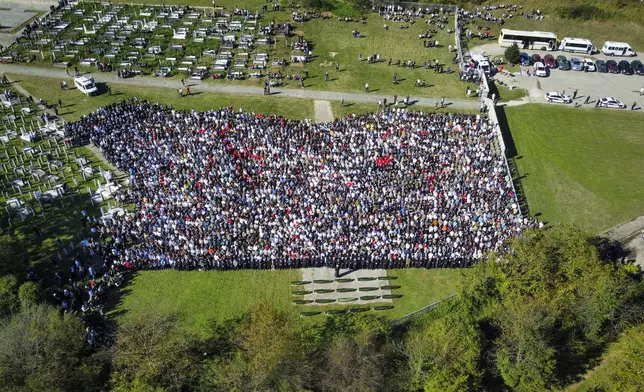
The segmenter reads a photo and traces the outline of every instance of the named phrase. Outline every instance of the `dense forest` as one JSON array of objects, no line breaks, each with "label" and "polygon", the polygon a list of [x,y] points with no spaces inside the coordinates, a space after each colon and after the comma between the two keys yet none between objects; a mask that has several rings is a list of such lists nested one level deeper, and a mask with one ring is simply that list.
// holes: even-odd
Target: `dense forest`
[{"label": "dense forest", "polygon": [[10,391],[97,391],[107,389],[118,391],[464,391],[494,390],[531,391],[556,390],[577,382],[590,369],[600,364],[601,377],[593,377],[591,391],[642,391],[642,366],[644,362],[643,289],[639,268],[610,260],[601,244],[571,226],[528,233],[514,241],[511,253],[477,265],[457,298],[407,324],[394,326],[377,316],[358,314],[328,317],[324,323],[316,324],[278,312],[267,303],[238,319],[212,325],[210,337],[204,340],[179,330],[173,317],[158,316],[152,308],[147,316],[119,324],[105,344],[90,349],[86,343],[84,326],[76,315],[63,315],[58,309],[43,302],[42,289],[32,282],[21,282],[19,247],[3,242],[0,287],[0,389]]}]

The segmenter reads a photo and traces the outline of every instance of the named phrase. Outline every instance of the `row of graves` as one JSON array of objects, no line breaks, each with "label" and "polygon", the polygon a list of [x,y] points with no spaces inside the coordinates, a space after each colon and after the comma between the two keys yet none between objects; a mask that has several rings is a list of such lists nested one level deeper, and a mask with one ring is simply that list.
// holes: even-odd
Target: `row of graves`
[{"label": "row of graves", "polygon": [[5,234],[9,228],[44,226],[49,220],[54,226],[62,214],[66,217],[68,212],[90,208],[100,209],[106,219],[115,214],[124,214],[124,209],[114,197],[123,189],[118,182],[120,177],[109,170],[92,154],[87,150],[72,146],[64,134],[64,120],[49,114],[43,107],[10,89],[5,89],[0,98],[0,188],[2,192],[0,200],[4,206],[1,215],[0,227]]},{"label": "row of graves", "polygon": [[62,67],[87,67],[104,71],[120,70],[123,78],[140,74],[152,74],[163,77],[179,74],[194,79],[202,79],[208,77],[241,79],[251,76],[262,77],[268,68],[281,66],[293,62],[307,62],[310,58],[310,48],[300,42],[292,46],[290,55],[282,53],[280,57],[270,60],[276,41],[279,37],[290,38],[295,28],[289,23],[262,22],[260,14],[244,9],[225,10],[221,8],[198,9],[185,6],[138,6],[104,3],[94,3],[70,1],[67,5],[48,15],[30,30],[29,36],[21,39],[1,54],[4,61],[25,61],[25,56],[31,61],[36,60]]}]

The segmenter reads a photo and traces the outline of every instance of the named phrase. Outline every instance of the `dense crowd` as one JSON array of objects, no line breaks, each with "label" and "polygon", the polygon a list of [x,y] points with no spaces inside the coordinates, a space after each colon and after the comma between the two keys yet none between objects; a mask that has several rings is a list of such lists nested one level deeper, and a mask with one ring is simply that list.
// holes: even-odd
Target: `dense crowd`
[{"label": "dense crowd", "polygon": [[118,262],[141,268],[281,268],[315,266],[338,266],[342,268],[456,267],[470,265],[491,250],[503,251],[507,239],[535,223],[522,218],[502,156],[494,152],[495,130],[480,116],[395,110],[345,118],[321,124],[222,109],[207,112],[183,111],[131,99],[98,110],[67,126],[69,137],[90,139],[113,164],[131,176],[129,196],[136,206],[134,212],[113,219],[109,228],[120,241],[139,244],[126,250]]}]

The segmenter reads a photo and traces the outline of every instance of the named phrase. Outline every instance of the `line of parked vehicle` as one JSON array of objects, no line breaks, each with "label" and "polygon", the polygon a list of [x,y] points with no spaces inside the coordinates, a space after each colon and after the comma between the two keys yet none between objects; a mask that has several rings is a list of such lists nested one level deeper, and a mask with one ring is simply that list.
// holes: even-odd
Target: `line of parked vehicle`
[{"label": "line of parked vehicle", "polygon": [[526,66],[532,65],[536,76],[548,76],[548,69],[571,70],[575,71],[594,72],[609,73],[631,75],[644,75],[644,66],[641,61],[637,60],[630,61],[622,60],[618,62],[614,60],[605,61],[600,59],[594,61],[590,59],[573,57],[569,60],[564,55],[560,55],[555,58],[552,54],[547,54],[542,57],[538,54],[534,54],[531,56],[526,53],[521,53],[521,65]]},{"label": "line of parked vehicle", "polygon": [[[628,106],[614,97],[601,97],[596,104],[597,107],[610,108],[620,109],[624,109]],[[550,103],[556,103],[571,104],[573,100],[572,96],[557,92],[549,92],[544,95],[545,100]]]}]

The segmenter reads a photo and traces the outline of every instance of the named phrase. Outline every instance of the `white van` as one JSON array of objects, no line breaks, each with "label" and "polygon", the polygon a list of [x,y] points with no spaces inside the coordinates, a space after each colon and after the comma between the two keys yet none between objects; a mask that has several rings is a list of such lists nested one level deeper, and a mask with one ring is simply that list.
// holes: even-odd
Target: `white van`
[{"label": "white van", "polygon": [[636,56],[636,53],[631,47],[628,43],[608,41],[603,44],[602,51],[605,55],[614,56]]},{"label": "white van", "polygon": [[546,67],[544,63],[542,62],[535,62],[533,66],[534,74],[539,77],[546,77],[548,76],[548,72]]},{"label": "white van", "polygon": [[74,80],[75,87],[81,92],[88,96],[97,94],[98,90],[94,83],[93,77],[86,77],[82,76],[80,77],[76,77]]},{"label": "white van", "polygon": [[597,51],[595,47],[590,40],[581,38],[577,38],[565,37],[561,42],[559,46],[559,50],[572,53],[584,53],[591,54]]},{"label": "white van", "polygon": [[482,71],[487,75],[489,75],[491,70],[491,66],[487,58],[482,55],[476,54],[475,54],[471,56],[471,61],[475,64],[476,68]]}]

